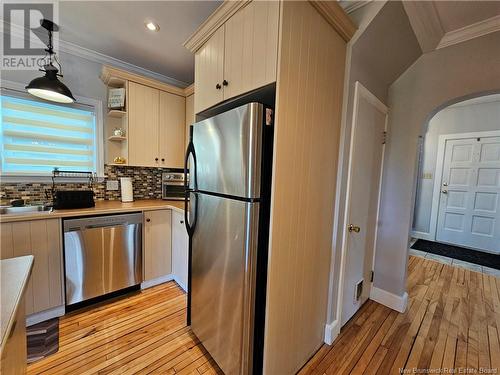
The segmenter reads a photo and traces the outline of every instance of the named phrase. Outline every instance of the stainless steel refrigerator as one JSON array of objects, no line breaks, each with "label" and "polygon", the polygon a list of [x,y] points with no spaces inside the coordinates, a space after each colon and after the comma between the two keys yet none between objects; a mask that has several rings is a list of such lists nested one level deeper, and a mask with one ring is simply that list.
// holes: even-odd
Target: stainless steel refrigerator
[{"label": "stainless steel refrigerator", "polygon": [[190,187],[187,193],[186,227],[190,236],[190,275],[188,313],[192,330],[225,374],[258,374],[262,372],[262,361],[264,338],[265,296],[267,273],[267,258],[273,134],[272,110],[259,103],[250,103],[192,125],[186,161],[190,158]]}]

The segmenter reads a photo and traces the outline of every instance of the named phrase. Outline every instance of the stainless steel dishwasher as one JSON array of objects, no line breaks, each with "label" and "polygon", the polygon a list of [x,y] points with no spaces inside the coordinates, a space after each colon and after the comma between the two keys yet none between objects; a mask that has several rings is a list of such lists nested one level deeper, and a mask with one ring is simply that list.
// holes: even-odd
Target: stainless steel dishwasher
[{"label": "stainless steel dishwasher", "polygon": [[142,227],[143,217],[142,213],[92,217],[64,220],[64,249],[66,296],[66,305],[70,305],[142,283]]}]

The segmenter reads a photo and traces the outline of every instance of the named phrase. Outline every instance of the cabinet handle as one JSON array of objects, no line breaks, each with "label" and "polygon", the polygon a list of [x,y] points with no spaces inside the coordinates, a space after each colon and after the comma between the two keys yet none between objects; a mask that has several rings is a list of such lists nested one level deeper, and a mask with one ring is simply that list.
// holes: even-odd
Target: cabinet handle
[{"label": "cabinet handle", "polygon": [[160,160],[163,162],[166,160],[163,158]]},{"label": "cabinet handle", "polygon": [[152,219],[148,218],[147,217],[146,222],[150,222],[151,220]]},{"label": "cabinet handle", "polygon": [[155,161],[158,162],[159,158],[158,159],[156,156]]},{"label": "cabinet handle", "polygon": [[181,219],[180,224],[184,224],[184,221],[182,220]]},{"label": "cabinet handle", "polygon": [[219,84],[221,83],[217,83],[215,87],[218,91],[219,90],[223,87]]},{"label": "cabinet handle", "polygon": [[229,84],[227,80],[224,79],[222,83],[224,87],[225,86],[229,86],[227,85]]}]

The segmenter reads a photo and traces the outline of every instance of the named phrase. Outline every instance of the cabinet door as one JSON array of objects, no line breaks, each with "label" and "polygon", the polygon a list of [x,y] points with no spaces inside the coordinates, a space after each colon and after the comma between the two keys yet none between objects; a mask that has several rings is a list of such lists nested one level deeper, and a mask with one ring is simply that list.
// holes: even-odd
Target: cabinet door
[{"label": "cabinet door", "polygon": [[169,167],[182,168],[184,164],[185,136],[185,98],[181,96],[161,91],[159,97],[160,104],[159,111],[159,149],[160,165],[163,167]]},{"label": "cabinet door", "polygon": [[[135,166],[160,166],[158,145],[159,133],[159,90],[133,82],[129,82],[129,93],[128,104],[129,126],[128,134],[129,154],[128,164]],[[158,161],[154,160],[158,158]]]},{"label": "cabinet door", "polygon": [[[221,26],[200,49],[195,53],[195,113],[198,113],[222,101],[223,99],[223,92],[222,88],[224,59],[224,26]],[[221,84],[220,88],[216,87]]]},{"label": "cabinet door", "polygon": [[276,81],[278,43],[279,1],[254,1],[241,9],[226,22],[225,29],[224,80],[228,82],[224,87],[224,100],[244,93]]},{"label": "cabinet door", "polygon": [[30,279],[25,293],[26,313],[28,315],[64,305],[62,252],[61,243],[62,239],[61,228],[61,223],[59,219],[49,219],[7,223],[0,224],[1,242],[1,259],[4,259],[27,255],[33,255],[35,259]]},{"label": "cabinet door", "polygon": [[184,222],[184,214],[173,210],[172,215],[172,272],[178,284],[187,292],[188,282],[188,261],[189,239]]},{"label": "cabinet door", "polygon": [[144,213],[145,220],[144,229],[144,281],[153,280],[157,278],[171,274],[171,244],[172,240],[171,233],[171,210],[162,210],[148,211]]}]

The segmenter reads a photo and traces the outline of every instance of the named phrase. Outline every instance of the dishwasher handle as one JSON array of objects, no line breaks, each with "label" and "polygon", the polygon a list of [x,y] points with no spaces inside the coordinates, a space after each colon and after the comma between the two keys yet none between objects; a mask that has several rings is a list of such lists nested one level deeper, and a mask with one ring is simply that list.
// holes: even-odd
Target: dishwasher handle
[{"label": "dishwasher handle", "polygon": [[132,225],[131,223],[123,222],[121,223],[104,224],[102,225],[98,224],[94,225],[89,225],[82,228],[83,229],[94,229],[103,228],[116,227],[123,226]]},{"label": "dishwasher handle", "polygon": [[84,230],[104,228],[117,227],[121,227],[131,225],[138,224],[142,225],[143,219],[142,213],[138,213],[136,214],[113,215],[107,216],[91,217],[75,219],[64,220],[64,232],[82,231]]}]

